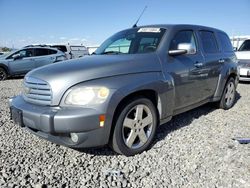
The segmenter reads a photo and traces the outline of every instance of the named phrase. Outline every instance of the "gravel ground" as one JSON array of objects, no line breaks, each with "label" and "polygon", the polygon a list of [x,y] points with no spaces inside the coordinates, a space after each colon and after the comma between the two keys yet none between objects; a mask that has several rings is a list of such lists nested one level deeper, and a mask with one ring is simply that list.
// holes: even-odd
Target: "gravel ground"
[{"label": "gravel ground", "polygon": [[21,79],[11,79],[0,83],[0,187],[119,187],[174,187],[224,187],[228,188],[233,187],[250,187],[250,144],[243,145],[231,139],[235,137],[250,137],[250,84],[239,84],[238,89],[237,102],[233,108],[227,111],[216,109],[210,104],[177,116],[170,122],[158,129],[155,141],[151,149],[137,156],[129,157],[118,155],[111,151],[108,147],[96,149],[86,149],[80,152],[72,149],[57,145],[41,139],[18,127],[10,120],[8,106],[7,102],[9,97],[17,94],[21,91]]}]

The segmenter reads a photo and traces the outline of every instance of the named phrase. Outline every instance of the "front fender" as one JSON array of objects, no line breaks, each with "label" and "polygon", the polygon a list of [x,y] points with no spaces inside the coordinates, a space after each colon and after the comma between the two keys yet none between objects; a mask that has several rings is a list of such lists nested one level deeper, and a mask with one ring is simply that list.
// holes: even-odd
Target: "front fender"
[{"label": "front fender", "polygon": [[[115,91],[110,98],[105,107],[106,115],[106,119],[105,126],[106,124],[105,131],[108,135],[108,139],[110,134],[112,125],[113,118],[116,110],[121,101],[126,97],[134,93],[145,90],[152,90],[157,93],[158,101],[158,106],[157,106],[160,116],[160,120],[163,120],[167,118],[172,115],[174,106],[174,94],[173,85],[171,80],[166,80],[163,76],[161,72],[148,72],[144,73],[128,74],[124,75],[114,76],[85,82],[84,85],[97,85],[104,86],[111,89]],[[106,139],[105,143],[108,141]]]}]

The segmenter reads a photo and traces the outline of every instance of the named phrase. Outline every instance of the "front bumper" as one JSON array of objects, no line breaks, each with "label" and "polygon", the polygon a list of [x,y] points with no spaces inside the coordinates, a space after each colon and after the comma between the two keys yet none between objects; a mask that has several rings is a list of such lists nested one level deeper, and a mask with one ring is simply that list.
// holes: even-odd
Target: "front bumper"
[{"label": "front bumper", "polygon": [[[21,114],[19,120],[20,125],[26,128],[31,132],[38,136],[56,143],[70,147],[78,148],[99,146],[107,144],[109,135],[106,128],[107,125],[105,121],[103,128],[100,125],[99,117],[105,113],[99,111],[95,109],[88,108],[74,107],[58,107],[40,106],[28,103],[20,96],[10,99],[10,106],[11,112],[17,114]],[[77,141],[72,139],[72,132],[75,138],[77,136]]]}]

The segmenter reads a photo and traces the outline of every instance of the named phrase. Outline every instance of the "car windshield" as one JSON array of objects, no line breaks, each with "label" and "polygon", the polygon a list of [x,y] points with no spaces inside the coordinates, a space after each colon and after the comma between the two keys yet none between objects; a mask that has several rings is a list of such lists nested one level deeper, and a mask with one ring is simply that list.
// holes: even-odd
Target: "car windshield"
[{"label": "car windshield", "polygon": [[250,40],[245,40],[247,41],[244,41],[242,45],[240,47],[238,51],[250,51]]},{"label": "car windshield", "polygon": [[144,53],[148,53],[156,51],[161,40],[166,30],[167,29],[151,27],[149,28],[135,28],[119,32],[106,40],[106,41],[93,53],[98,55],[109,54],[133,54]]}]

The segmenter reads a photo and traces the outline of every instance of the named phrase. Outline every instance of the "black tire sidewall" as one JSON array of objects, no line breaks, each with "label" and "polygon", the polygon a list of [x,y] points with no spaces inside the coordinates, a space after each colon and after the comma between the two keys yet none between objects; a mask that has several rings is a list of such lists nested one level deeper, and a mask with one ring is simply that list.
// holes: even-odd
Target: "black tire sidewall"
[{"label": "black tire sidewall", "polygon": [[3,71],[5,75],[4,78],[1,79],[0,77],[0,81],[6,80],[7,76],[7,72],[5,71],[6,70],[0,67],[0,72]]},{"label": "black tire sidewall", "polygon": [[[230,78],[227,82],[224,89],[223,95],[221,99],[220,106],[221,108],[226,110],[231,108],[234,104],[235,103],[236,93],[235,80],[232,78]],[[232,104],[228,106],[226,103],[225,98],[226,92],[228,85],[232,82],[234,86],[234,93],[235,91],[234,96],[234,98]]]},{"label": "black tire sidewall", "polygon": [[[118,147],[119,151],[116,151],[124,155],[129,156],[141,153],[142,152],[148,148],[151,144],[153,140],[156,130],[158,120],[157,113],[156,109],[154,105],[149,99],[143,98],[138,98],[128,102],[127,105],[123,106],[124,108],[121,112],[116,122],[113,137],[113,144],[116,144],[116,147]],[[150,110],[152,114],[153,118],[153,123],[152,132],[147,142],[142,147],[135,149],[128,148],[124,142],[122,133],[123,125],[124,120],[127,114],[134,106],[138,105],[141,104],[142,104],[147,106]]]}]

